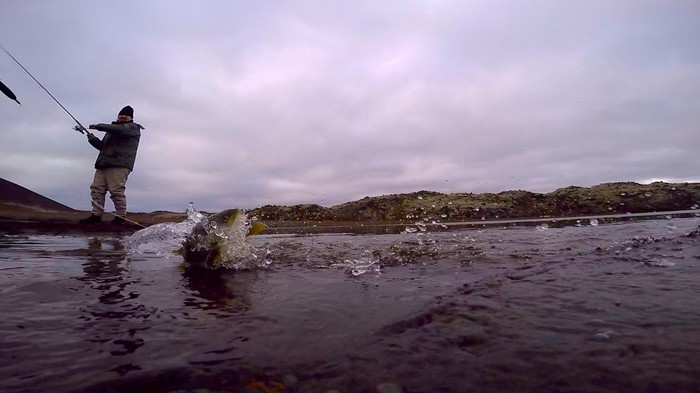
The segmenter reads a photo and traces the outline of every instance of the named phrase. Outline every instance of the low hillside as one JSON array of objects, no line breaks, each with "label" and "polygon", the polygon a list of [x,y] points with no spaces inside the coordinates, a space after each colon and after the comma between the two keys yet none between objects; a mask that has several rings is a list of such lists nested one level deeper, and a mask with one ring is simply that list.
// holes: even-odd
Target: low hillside
[{"label": "low hillside", "polygon": [[[505,191],[498,193],[458,193],[446,194],[430,191],[424,191],[368,197],[330,207],[313,204],[286,206],[267,205],[248,211],[248,215],[273,226],[283,223],[325,222],[351,222],[388,221],[405,223],[425,220],[438,222],[576,216],[658,212],[682,210],[700,210],[700,183],[688,183],[676,184],[660,182],[645,185],[629,182],[618,182],[586,187],[569,186],[549,193],[535,193],[523,190]],[[86,217],[89,212],[75,210],[11,182],[0,179],[0,219],[7,221],[52,221],[70,223]],[[129,213],[129,217],[146,225],[163,222],[182,221],[187,217],[184,213],[158,211],[150,213]],[[112,218],[106,214],[107,221]]]},{"label": "low hillside", "polygon": [[6,206],[13,205],[20,207],[57,212],[72,212],[76,210],[39,194],[19,185],[1,178],[0,179],[0,203]]},{"label": "low hillside", "polygon": [[544,194],[520,190],[495,193],[458,193],[446,194],[429,191],[371,197],[330,207],[324,207],[312,204],[289,206],[264,206],[251,211],[259,220],[288,221],[310,220],[315,221],[400,221],[420,219],[453,220],[496,219],[611,214],[698,209],[700,202],[700,183],[687,183],[677,184],[658,182],[646,185],[629,182],[603,184],[587,188],[572,186]]}]

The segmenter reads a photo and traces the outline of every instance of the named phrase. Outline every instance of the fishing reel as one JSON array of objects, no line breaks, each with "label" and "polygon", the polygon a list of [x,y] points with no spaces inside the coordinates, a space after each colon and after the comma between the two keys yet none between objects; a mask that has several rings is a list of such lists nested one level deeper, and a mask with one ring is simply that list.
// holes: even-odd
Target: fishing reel
[{"label": "fishing reel", "polygon": [[87,129],[85,129],[85,127],[78,125],[77,125],[73,127],[74,130],[81,133],[81,134],[85,134],[86,131],[87,133]]}]

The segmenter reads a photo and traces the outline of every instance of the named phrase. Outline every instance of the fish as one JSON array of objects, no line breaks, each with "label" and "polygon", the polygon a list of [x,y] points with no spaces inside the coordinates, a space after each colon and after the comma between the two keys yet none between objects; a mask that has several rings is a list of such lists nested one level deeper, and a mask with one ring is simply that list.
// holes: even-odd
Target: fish
[{"label": "fish", "polygon": [[0,80],[0,91],[1,91],[9,98],[21,105],[13,91],[2,82]]},{"label": "fish", "polygon": [[[244,216],[240,209],[228,209],[207,217],[195,225],[191,232],[185,239],[181,249],[181,253],[187,265],[193,267],[214,268],[219,268],[225,263],[224,250],[225,233],[243,225],[240,221]],[[237,241],[243,241],[245,237],[252,236],[260,233],[267,227],[262,222],[256,221],[251,221],[246,233]],[[235,241],[238,239],[233,239],[229,241]]]}]

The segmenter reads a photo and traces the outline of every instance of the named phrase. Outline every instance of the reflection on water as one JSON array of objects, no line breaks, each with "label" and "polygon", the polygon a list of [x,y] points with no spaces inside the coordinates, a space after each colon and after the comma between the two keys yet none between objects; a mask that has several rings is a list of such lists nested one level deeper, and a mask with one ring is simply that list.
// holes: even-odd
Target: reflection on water
[{"label": "reflection on water", "polygon": [[537,391],[541,392],[698,391],[700,370],[700,304],[700,231],[698,218],[676,219],[561,227],[548,225],[379,235],[257,236],[249,244],[265,253],[267,267],[249,270],[212,271],[186,268],[176,256],[129,252],[122,238],[108,237],[0,236],[0,391],[141,391],[166,392],[205,389],[224,392],[256,391],[323,392],[334,389],[340,392],[395,391]]},{"label": "reflection on water", "polygon": [[[132,354],[142,347],[145,343],[140,333],[149,329],[149,324],[143,322],[153,311],[139,302],[140,295],[135,287],[138,281],[131,280],[127,273],[129,261],[126,251],[120,239],[108,239],[90,238],[87,243],[86,261],[82,263],[84,275],[76,279],[86,282],[96,295],[97,302],[92,301],[79,309],[84,314],[81,318],[82,322],[90,327],[85,331],[88,341],[98,343],[113,356],[122,356]],[[123,361],[111,370],[123,375],[131,371],[142,369],[139,365],[129,361]],[[115,319],[126,323],[114,324]],[[136,325],[130,321],[140,321]]]},{"label": "reflection on water", "polygon": [[253,271],[236,272],[232,271],[216,271],[198,268],[183,268],[183,275],[186,288],[192,292],[193,296],[186,298],[184,306],[206,310],[213,309],[223,309],[229,312],[242,313],[250,309],[250,294],[251,286],[255,281],[257,274]]},{"label": "reflection on water", "polygon": [[[122,302],[126,296],[123,295],[125,284],[122,280],[122,276],[126,269],[128,261],[126,253],[122,244],[118,239],[111,239],[107,241],[100,240],[99,238],[92,238],[88,240],[87,249],[86,262],[82,263],[84,276],[77,279],[94,283],[93,288],[101,292],[98,298],[100,304],[116,304]],[[103,243],[109,243],[111,249],[107,251],[103,251]]]}]

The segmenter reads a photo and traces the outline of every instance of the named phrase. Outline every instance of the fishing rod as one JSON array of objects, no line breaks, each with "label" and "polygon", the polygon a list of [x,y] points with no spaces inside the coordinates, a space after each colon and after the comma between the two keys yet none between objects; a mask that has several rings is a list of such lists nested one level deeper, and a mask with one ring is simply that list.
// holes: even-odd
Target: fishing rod
[{"label": "fishing rod", "polygon": [[[77,124],[73,129],[84,135],[86,131],[88,135],[92,135],[59,101],[54,97],[52,93],[47,90],[19,61],[3,46],[0,43],[0,48],[18,64],[40,87],[63,109]],[[130,220],[122,216],[115,213],[105,212],[119,218],[120,218],[127,222],[134,224],[143,228],[145,228],[145,226],[135,221]],[[4,89],[2,89],[3,93],[4,93],[19,103],[13,93],[7,87],[7,91]],[[12,95],[8,94],[8,90]]]},{"label": "fishing rod", "polygon": [[[51,93],[13,56],[4,46],[0,45],[4,52],[9,56],[30,76],[50,97],[71,117],[77,124],[73,129],[83,134],[88,131]],[[89,131],[88,134],[92,134]]]}]

